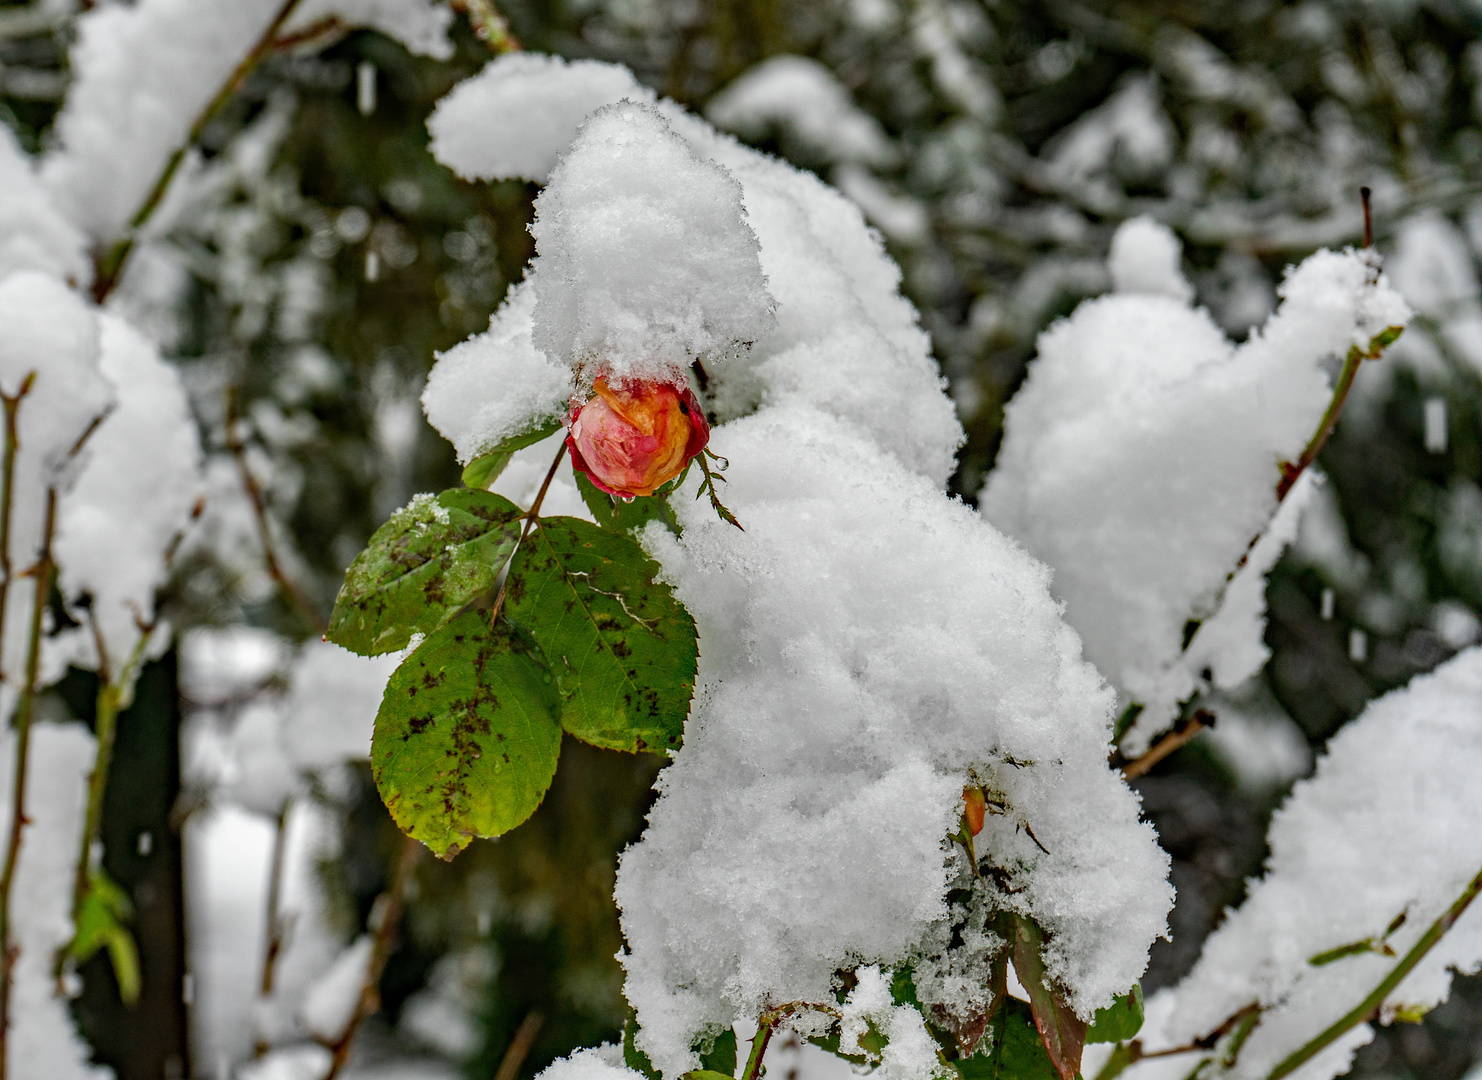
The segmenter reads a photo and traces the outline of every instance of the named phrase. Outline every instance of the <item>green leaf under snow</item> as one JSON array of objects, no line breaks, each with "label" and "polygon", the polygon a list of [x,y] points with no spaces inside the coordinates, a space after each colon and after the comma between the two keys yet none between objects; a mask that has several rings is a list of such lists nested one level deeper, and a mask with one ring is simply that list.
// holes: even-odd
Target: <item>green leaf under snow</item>
[{"label": "green leaf under snow", "polygon": [[732,1074],[709,1069],[701,1069],[699,1070],[693,1070],[685,1074],[686,1080],[733,1080]]},{"label": "green leaf under snow", "polygon": [[476,837],[498,836],[525,821],[539,805],[555,773],[561,737],[555,689],[548,671],[520,637],[503,623],[490,630],[487,612],[467,611],[429,636],[401,665],[388,682],[376,720],[371,752],[373,773],[380,795],[398,826],[442,858],[450,858]]},{"label": "green leaf under snow", "polygon": [[465,487],[472,489],[484,489],[494,482],[507,466],[516,451],[530,446],[547,438],[561,428],[561,421],[557,418],[551,418],[531,430],[504,440],[472,459],[462,470],[461,481]]},{"label": "green leaf under snow", "polygon": [[1128,992],[1117,997],[1112,1005],[1097,1011],[1086,1034],[1086,1043],[1111,1042],[1120,1042],[1136,1037],[1144,1021],[1144,998],[1139,982]]},{"label": "green leaf under snow", "polygon": [[718,1073],[727,1078],[734,1076],[737,1063],[737,1041],[733,1028],[726,1028],[712,1039],[709,1048],[698,1048],[702,1066],[702,1071]]},{"label": "green leaf under snow", "polygon": [[1048,978],[1043,961],[1045,939],[1043,931],[1031,920],[1016,914],[1012,916],[1011,952],[1014,969],[1030,1000],[1031,1013],[1049,1057],[1062,1080],[1071,1080],[1079,1071],[1088,1025],[1079,1019]]},{"label": "green leaf under snow", "polygon": [[1059,1075],[1036,1028],[1030,1005],[1015,998],[1007,998],[989,1022],[985,1047],[971,1056],[955,1060],[952,1064],[963,1080],[1059,1080]]},{"label": "green leaf under snow", "polygon": [[577,488],[584,502],[599,525],[623,533],[633,533],[641,529],[650,521],[657,520],[677,535],[680,530],[677,518],[669,502],[669,495],[674,483],[665,485],[653,495],[636,497],[629,501],[613,497],[597,488],[584,473],[576,472],[575,477]]},{"label": "green leaf under snow", "polygon": [[623,1032],[623,1049],[624,1063],[631,1069],[641,1074],[648,1080],[662,1080],[661,1074],[655,1069],[647,1055],[636,1046],[635,1038],[637,1031],[636,1013],[630,1008]]},{"label": "green leaf under snow", "polygon": [[661,751],[679,746],[694,689],[697,666],[697,637],[694,621],[666,585],[655,580],[660,568],[631,538],[571,517],[543,517],[510,563],[506,609],[511,619],[527,629],[544,652],[561,693],[561,726],[576,737],[599,747],[626,751]]},{"label": "green leaf under snow", "polygon": [[491,588],[520,535],[522,511],[508,500],[484,491],[452,488],[435,497],[420,496],[395,514],[374,534],[365,550],[352,562],[335,604],[327,634],[328,639],[360,655],[371,656],[403,649],[415,633],[429,634],[477,596]]}]

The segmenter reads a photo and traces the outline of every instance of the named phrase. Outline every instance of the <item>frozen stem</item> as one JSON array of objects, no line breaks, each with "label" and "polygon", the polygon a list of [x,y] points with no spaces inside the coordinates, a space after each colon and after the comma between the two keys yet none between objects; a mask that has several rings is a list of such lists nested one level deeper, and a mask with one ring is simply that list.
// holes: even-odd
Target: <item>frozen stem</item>
[{"label": "frozen stem", "polygon": [[15,733],[13,797],[9,835],[3,871],[0,875],[0,963],[0,1080],[8,1075],[8,1037],[14,968],[20,949],[12,938],[11,899],[26,819],[25,802],[29,741],[36,693],[43,631],[43,616],[48,603],[55,567],[52,550],[56,519],[57,493],[53,486],[47,489],[42,544],[37,563],[29,572],[35,579],[35,595],[31,615],[24,684],[21,689],[13,721]]},{"label": "frozen stem", "polygon": [[1280,1080],[1294,1072],[1354,1026],[1376,1017],[1386,998],[1420,962],[1439,941],[1482,891],[1482,872],[1479,872],[1450,906],[1428,929],[1382,981],[1356,1006],[1277,1065],[1268,1076],[1268,1080]]}]

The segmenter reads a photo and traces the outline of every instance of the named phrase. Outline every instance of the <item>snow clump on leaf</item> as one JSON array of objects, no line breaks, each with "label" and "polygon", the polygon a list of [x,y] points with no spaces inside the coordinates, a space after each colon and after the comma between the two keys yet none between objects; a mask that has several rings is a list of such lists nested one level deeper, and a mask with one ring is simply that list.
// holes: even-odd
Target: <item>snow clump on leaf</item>
[{"label": "snow clump on leaf", "polygon": [[[694,1041],[782,1001],[831,999],[836,970],[877,963],[882,971],[936,956],[946,945],[946,889],[966,865],[948,845],[968,779],[1001,793],[1011,812],[988,818],[978,849],[1006,878],[995,902],[1033,917],[1051,934],[1049,968],[1084,1017],[1137,980],[1171,903],[1166,861],[1125,782],[1105,765],[1113,697],[1061,619],[1043,567],[942,490],[962,436],[912,308],[898,293],[899,274],[854,206],[812,177],[747,149],[666,101],[657,111],[630,103],[599,111],[576,138],[541,198],[533,326],[516,292],[482,340],[477,362],[499,376],[478,384],[466,353],[458,379],[476,399],[443,409],[440,370],[429,379],[428,416],[459,447],[478,441],[469,430],[489,401],[548,384],[550,363],[599,355],[664,375],[725,338],[755,342],[706,359],[713,447],[730,461],[724,496],[747,528],[742,534],[694,500],[694,476],[671,499],[684,531],[679,538],[652,524],[642,538],[700,627],[700,677],[683,747],[663,775],[647,833],[623,858],[616,890],[628,943],[626,992],[638,1011],[637,1044],[668,1078],[697,1066]],[[902,1068],[925,1076],[937,1066],[930,1045],[901,1041]],[[501,129],[505,102],[491,93],[463,136]],[[582,1076],[611,1070],[606,1058],[580,1056]],[[556,1079],[579,1064],[575,1057],[551,1068]],[[516,432],[540,418],[503,419]]]}]

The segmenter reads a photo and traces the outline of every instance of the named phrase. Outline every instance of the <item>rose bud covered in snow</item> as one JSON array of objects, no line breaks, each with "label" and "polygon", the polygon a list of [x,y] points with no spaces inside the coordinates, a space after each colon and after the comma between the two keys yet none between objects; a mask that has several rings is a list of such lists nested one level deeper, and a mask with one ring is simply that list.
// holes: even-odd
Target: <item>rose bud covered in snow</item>
[{"label": "rose bud covered in snow", "polygon": [[613,387],[601,376],[593,382],[593,396],[584,404],[572,407],[568,440],[574,470],[585,473],[600,490],[621,497],[645,496],[675,477],[708,443],[709,429],[698,400],[688,388],[680,388],[666,382],[634,379]]}]

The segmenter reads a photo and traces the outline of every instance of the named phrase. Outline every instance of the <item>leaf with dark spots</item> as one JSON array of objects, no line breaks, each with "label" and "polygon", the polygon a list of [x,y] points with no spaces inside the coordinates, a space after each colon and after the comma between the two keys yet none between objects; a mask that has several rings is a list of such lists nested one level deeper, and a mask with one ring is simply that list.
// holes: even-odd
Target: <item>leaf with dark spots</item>
[{"label": "leaf with dark spots", "polygon": [[628,751],[679,744],[695,685],[698,652],[695,624],[668,586],[655,580],[660,568],[630,537],[569,517],[543,517],[511,562],[509,580],[523,583],[521,598],[516,602],[512,587],[505,600],[509,618],[528,630],[548,658],[563,660],[551,666],[560,693],[562,726],[574,736],[597,746]]},{"label": "leaf with dark spots", "polygon": [[518,541],[522,512],[508,500],[481,490],[453,489],[434,497],[420,496],[394,515],[376,533],[348,570],[329,622],[328,639],[360,655],[376,655],[405,648],[415,633],[431,633],[459,612],[469,601],[490,589]]},{"label": "leaf with dark spots", "polygon": [[[532,647],[503,622],[491,631],[485,613],[469,611],[430,635],[401,665],[388,682],[376,721],[372,747],[372,770],[379,792],[399,827],[443,858],[450,858],[476,837],[498,836],[521,823],[538,807],[555,773],[561,738],[556,693]],[[414,715],[411,693],[421,687]]]}]

